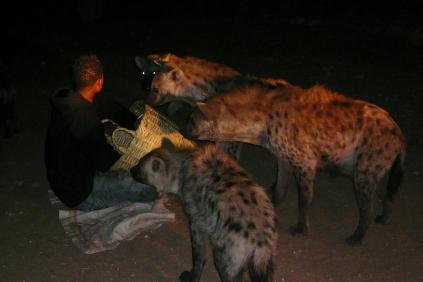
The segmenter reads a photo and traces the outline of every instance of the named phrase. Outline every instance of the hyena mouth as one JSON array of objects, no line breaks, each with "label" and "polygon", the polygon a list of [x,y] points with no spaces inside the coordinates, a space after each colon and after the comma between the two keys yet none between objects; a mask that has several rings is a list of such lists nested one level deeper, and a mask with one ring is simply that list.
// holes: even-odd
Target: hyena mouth
[{"label": "hyena mouth", "polygon": [[158,106],[160,105],[159,103],[161,99],[160,100],[159,94],[157,90],[158,89],[152,88],[148,94],[146,98],[146,103],[154,107],[154,106]]}]

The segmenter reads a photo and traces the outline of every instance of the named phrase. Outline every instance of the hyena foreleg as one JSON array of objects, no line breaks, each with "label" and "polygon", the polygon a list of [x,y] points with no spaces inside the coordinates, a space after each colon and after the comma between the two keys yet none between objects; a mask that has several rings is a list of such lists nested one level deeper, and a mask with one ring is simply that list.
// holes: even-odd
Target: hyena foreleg
[{"label": "hyena foreleg", "polygon": [[314,182],[315,178],[316,170],[314,169],[310,169],[298,168],[295,173],[296,178],[297,182],[298,194],[298,222],[296,226],[290,228],[291,234],[296,235],[307,235],[309,232],[309,218],[308,214],[310,205],[313,199]]},{"label": "hyena foreleg", "polygon": [[199,281],[202,273],[205,262],[205,258],[206,244],[207,237],[195,224],[190,221],[190,226],[189,224],[190,230],[191,241],[192,255],[192,267],[191,271],[186,271],[182,272],[179,278],[181,282],[190,282]]}]

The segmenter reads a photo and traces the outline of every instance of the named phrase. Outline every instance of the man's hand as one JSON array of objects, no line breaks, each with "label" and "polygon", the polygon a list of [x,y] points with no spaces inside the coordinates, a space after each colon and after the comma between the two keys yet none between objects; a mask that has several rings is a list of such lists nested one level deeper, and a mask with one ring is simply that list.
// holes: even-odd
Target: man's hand
[{"label": "man's hand", "polygon": [[108,119],[104,119],[100,122],[102,122],[105,132],[106,136],[112,136],[113,131],[117,129],[120,126],[112,120]]}]

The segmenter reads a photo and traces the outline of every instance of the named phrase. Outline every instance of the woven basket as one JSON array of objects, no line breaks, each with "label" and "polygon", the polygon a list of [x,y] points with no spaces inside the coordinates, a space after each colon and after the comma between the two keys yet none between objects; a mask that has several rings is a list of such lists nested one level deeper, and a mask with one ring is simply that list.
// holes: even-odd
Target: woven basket
[{"label": "woven basket", "polygon": [[141,158],[151,151],[161,146],[162,139],[165,137],[171,140],[176,147],[191,147],[195,146],[194,143],[180,134],[176,125],[164,116],[160,114],[151,107],[147,105],[143,105],[142,110],[138,109],[134,113],[137,115],[140,122],[138,128],[134,131],[119,127],[112,132],[111,136],[106,136],[110,144],[122,155],[118,161],[113,165],[111,169],[116,171],[121,170],[128,170],[137,164]]}]

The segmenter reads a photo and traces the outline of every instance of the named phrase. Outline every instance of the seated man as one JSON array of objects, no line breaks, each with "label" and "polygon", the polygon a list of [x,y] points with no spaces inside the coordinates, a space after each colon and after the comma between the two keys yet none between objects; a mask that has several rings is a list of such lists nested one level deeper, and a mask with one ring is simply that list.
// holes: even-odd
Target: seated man
[{"label": "seated man", "polygon": [[109,207],[124,201],[152,202],[158,197],[157,191],[152,187],[134,181],[129,172],[120,172],[110,171],[110,167],[119,159],[120,155],[107,143],[104,129],[98,114],[98,110],[93,102],[96,95],[102,90],[103,82],[103,75],[102,64],[95,55],[80,56],[72,67],[72,75],[73,89],[60,89],[50,99],[52,110],[45,143],[45,162],[48,180],[51,188],[60,200],[68,207],[87,211]]}]

